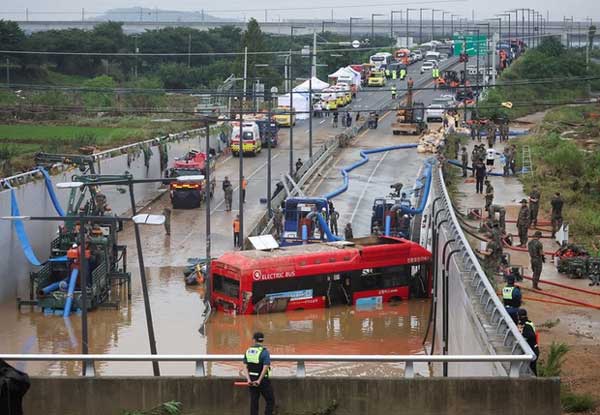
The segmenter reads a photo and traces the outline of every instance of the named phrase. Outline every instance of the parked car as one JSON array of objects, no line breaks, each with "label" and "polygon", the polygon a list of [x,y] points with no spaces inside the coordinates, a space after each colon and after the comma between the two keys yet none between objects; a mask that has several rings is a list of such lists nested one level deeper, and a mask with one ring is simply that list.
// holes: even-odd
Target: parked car
[{"label": "parked car", "polygon": [[423,55],[421,50],[419,49],[415,50],[413,52],[414,56],[415,54],[416,61],[419,61],[423,59]]},{"label": "parked car", "polygon": [[433,121],[442,121],[443,119],[444,114],[445,110],[444,106],[440,104],[432,104],[427,107],[427,108],[425,112],[425,118],[426,122]]},{"label": "parked car", "polygon": [[429,71],[436,67],[437,67],[437,65],[435,61],[425,61],[421,66],[420,72],[422,75],[425,71]]}]

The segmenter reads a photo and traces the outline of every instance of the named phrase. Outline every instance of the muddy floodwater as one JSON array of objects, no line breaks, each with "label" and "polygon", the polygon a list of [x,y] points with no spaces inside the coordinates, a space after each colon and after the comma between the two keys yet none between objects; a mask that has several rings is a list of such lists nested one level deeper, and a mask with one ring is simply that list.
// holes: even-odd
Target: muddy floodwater
[{"label": "muddy floodwater", "polygon": [[[344,306],[327,309],[308,310],[255,316],[213,313],[202,331],[203,293],[201,288],[184,286],[182,268],[148,268],[149,288],[158,352],[164,354],[241,354],[250,343],[253,331],[259,330],[265,333],[267,346],[273,354],[424,354],[422,343],[426,328],[430,304],[429,300],[413,300],[396,304],[386,304],[379,308],[364,309]],[[1,324],[0,349],[3,353],[79,353],[81,349],[81,317],[75,313],[68,319],[55,315],[46,315],[38,310],[25,307],[18,311],[12,302],[0,305]],[[149,353],[144,308],[138,281],[134,277],[131,301],[116,289],[113,300],[120,299],[120,308],[102,308],[89,312],[89,352],[124,354]],[[307,364],[307,375],[392,375],[401,373],[403,364],[321,364]],[[31,374],[46,375],[79,375],[80,362],[19,362],[17,366]],[[95,366],[100,375],[151,375],[150,363],[103,362]],[[161,363],[161,373],[172,375],[193,375],[194,363]],[[208,373],[215,375],[236,375],[240,366],[236,363],[215,363],[207,365]],[[274,375],[292,374],[293,365],[279,362],[274,368]],[[415,367],[418,373],[427,375],[427,367]]]}]

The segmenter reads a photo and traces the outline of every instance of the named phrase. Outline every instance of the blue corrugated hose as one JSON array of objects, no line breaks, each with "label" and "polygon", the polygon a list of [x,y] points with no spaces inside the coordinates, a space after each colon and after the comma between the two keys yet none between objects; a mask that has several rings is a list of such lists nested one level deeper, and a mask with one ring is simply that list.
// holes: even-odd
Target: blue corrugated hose
[{"label": "blue corrugated hose", "polygon": [[43,174],[46,187],[47,190],[56,212],[60,216],[64,217],[65,214],[62,208],[54,191],[53,185],[49,175],[44,168],[38,166],[38,170]]},{"label": "blue corrugated hose", "polygon": [[[37,258],[28,239],[23,222],[22,220],[14,220],[13,222],[14,228],[21,245],[23,252],[25,256],[32,265],[36,266],[40,266],[41,262]],[[10,187],[11,197],[11,216],[21,216],[14,188]]]},{"label": "blue corrugated hose", "polygon": [[341,173],[343,177],[343,185],[337,189],[330,192],[323,196],[323,197],[327,199],[331,199],[346,191],[348,187],[349,181],[348,173],[357,168],[363,165],[369,161],[368,155],[377,153],[390,151],[400,149],[416,148],[418,144],[402,144],[404,145],[391,146],[379,148],[368,150],[361,150],[360,152],[361,160],[354,163],[347,167],[341,168]]}]

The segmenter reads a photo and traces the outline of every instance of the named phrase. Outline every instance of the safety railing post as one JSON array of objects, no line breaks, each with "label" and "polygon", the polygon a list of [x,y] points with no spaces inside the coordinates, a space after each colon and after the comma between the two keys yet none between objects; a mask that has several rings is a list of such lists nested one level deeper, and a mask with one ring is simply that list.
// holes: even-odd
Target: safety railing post
[{"label": "safety railing post", "polygon": [[414,378],[414,365],[412,361],[407,361],[405,365],[404,377],[407,378]]},{"label": "safety railing post", "polygon": [[303,378],[306,376],[306,372],[305,363],[303,360],[298,360],[297,363],[296,373],[296,377]]},{"label": "safety railing post", "polygon": [[88,377],[93,377],[96,375],[94,361],[90,360],[85,360],[85,376]]},{"label": "safety railing post", "polygon": [[203,360],[197,360],[195,363],[195,372],[194,376],[198,377],[202,377],[206,376],[204,362]]}]

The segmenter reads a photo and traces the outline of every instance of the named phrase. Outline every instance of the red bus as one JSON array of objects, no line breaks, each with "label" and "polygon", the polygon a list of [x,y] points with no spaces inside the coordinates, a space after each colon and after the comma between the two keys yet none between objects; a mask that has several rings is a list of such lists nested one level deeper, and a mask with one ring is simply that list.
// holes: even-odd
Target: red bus
[{"label": "red bus", "polygon": [[238,251],[226,253],[211,263],[210,296],[213,307],[217,310],[239,314],[266,313],[282,311],[328,307],[338,305],[357,305],[405,300],[412,296],[429,296],[431,289],[431,253],[416,243],[400,238],[372,236],[346,241],[283,247],[273,251]]}]

